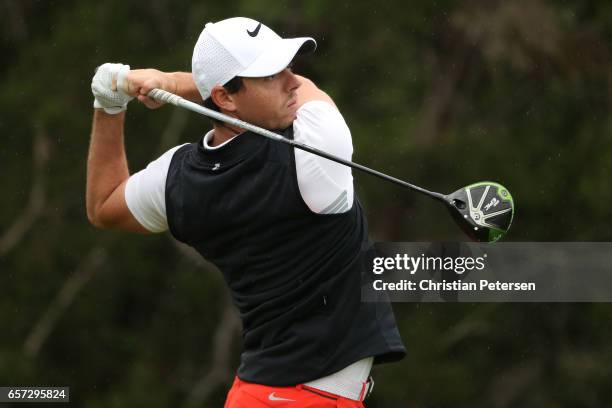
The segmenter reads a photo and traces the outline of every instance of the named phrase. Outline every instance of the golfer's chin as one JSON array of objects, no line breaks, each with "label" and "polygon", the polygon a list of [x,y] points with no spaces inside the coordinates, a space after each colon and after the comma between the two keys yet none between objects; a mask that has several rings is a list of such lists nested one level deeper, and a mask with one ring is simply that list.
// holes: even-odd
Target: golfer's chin
[{"label": "golfer's chin", "polygon": [[297,119],[297,115],[296,114],[292,114],[285,119],[278,121],[276,125],[270,130],[284,130],[286,129],[293,124],[293,122]]},{"label": "golfer's chin", "polygon": [[284,127],[282,128],[284,129],[290,126],[297,118],[297,106],[294,102],[292,105],[288,107],[287,120]]},{"label": "golfer's chin", "polygon": [[[270,118],[269,120],[260,122],[252,121],[250,122],[256,125],[272,131],[282,130],[286,129],[293,124],[293,123],[297,118],[297,109],[293,109],[285,109],[281,114],[277,114],[274,118]],[[244,120],[248,122],[248,120]]]}]

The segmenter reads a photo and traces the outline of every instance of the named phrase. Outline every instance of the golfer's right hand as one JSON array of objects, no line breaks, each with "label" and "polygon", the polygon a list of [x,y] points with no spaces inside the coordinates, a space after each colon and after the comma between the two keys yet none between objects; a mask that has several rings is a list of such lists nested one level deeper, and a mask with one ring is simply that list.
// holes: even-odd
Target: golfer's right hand
[{"label": "golfer's right hand", "polygon": [[154,109],[158,108],[163,105],[155,100],[147,96],[150,91],[156,88],[175,93],[177,88],[176,80],[170,74],[154,69],[140,69],[129,71],[124,84],[124,92],[131,96],[137,97],[138,101],[142,103],[149,108]]}]

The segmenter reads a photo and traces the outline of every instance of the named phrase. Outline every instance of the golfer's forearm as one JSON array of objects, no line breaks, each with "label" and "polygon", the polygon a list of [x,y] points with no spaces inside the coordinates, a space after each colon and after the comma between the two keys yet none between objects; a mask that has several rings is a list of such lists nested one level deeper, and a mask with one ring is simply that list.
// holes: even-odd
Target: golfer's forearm
[{"label": "golfer's forearm", "polygon": [[196,102],[201,102],[202,98],[196,86],[191,73],[187,72],[174,72],[169,74],[176,83],[176,87],[175,94],[176,94],[188,100]]},{"label": "golfer's forearm", "polygon": [[129,177],[129,173],[124,145],[124,135],[123,130],[125,113],[110,115],[97,108],[94,115],[88,158],[87,169],[86,206],[89,220],[95,225],[99,224],[99,211],[112,192],[125,180]]}]

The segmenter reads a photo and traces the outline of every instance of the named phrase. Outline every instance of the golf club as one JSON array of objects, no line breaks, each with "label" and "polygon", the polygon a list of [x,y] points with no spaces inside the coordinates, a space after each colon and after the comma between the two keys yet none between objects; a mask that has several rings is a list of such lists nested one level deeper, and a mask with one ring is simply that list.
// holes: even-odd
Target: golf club
[{"label": "golf club", "polygon": [[473,239],[480,242],[495,242],[505,235],[511,224],[514,213],[514,204],[512,196],[506,188],[497,183],[485,181],[469,185],[447,195],[433,192],[367,167],[335,156],[307,145],[285,138],[278,134],[207,108],[166,91],[159,89],[154,89],[147,95],[161,103],[167,103],[184,108],[241,128],[279,142],[285,143],[297,148],[364,172],[410,189],[443,202],[459,226]]}]

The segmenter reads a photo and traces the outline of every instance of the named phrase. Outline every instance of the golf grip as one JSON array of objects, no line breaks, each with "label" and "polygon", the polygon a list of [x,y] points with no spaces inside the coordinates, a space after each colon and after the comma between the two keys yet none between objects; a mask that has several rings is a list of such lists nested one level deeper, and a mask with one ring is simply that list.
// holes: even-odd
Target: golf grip
[{"label": "golf grip", "polygon": [[446,202],[446,196],[439,193],[430,191],[359,164],[343,159],[302,143],[284,137],[278,134],[224,114],[207,108],[203,106],[185,99],[179,96],[160,89],[153,89],[147,95],[161,103],[168,103],[218,120],[244,129],[276,141],[291,145],[296,148],[319,156],[364,172],[413,190],[423,194]]}]

